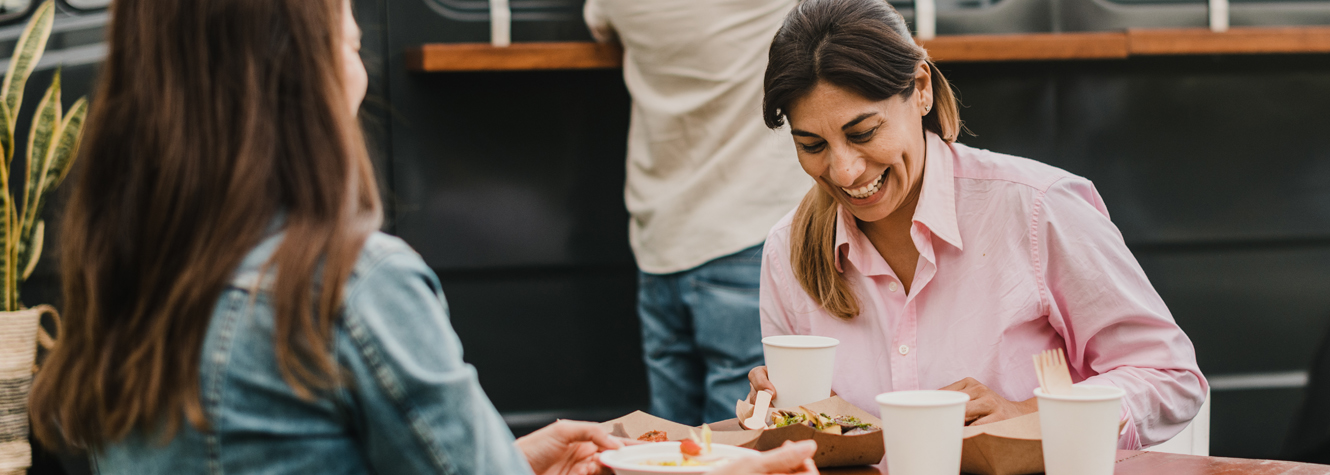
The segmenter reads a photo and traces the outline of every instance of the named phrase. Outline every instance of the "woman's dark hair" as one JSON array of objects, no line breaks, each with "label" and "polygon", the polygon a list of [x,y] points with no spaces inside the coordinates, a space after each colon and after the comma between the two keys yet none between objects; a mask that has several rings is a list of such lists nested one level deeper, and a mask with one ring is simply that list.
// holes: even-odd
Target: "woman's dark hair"
[{"label": "woman's dark hair", "polygon": [[46,445],[95,449],[138,430],[170,438],[185,420],[200,428],[208,427],[201,401],[199,368],[202,344],[219,297],[242,259],[280,222],[285,237],[266,265],[276,271],[271,294],[275,313],[274,350],[282,376],[303,398],[332,385],[338,371],[329,346],[336,316],[341,310],[342,290],[366,238],[381,225],[381,208],[366,148],[344,87],[338,50],[342,36],[343,0],[116,0],[108,33],[109,53],[100,76],[78,164],[77,180],[61,226],[60,258],[65,310],[64,334],[34,382],[31,401],[34,434]]},{"label": "woman's dark hair", "polygon": [[[914,43],[904,20],[885,0],[805,0],[792,10],[772,42],[764,83],[763,117],[767,126],[774,129],[787,122],[790,104],[812,91],[819,82],[826,82],[852,91],[871,101],[880,101],[900,95],[907,98],[915,92],[915,71],[922,62],[930,68],[934,107],[922,119],[924,128],[950,143],[956,139],[961,129],[957,101],[948,82],[928,58],[925,50]],[[834,199],[815,184],[797,208],[791,229],[791,267],[802,288],[829,313],[843,319],[851,319],[859,313],[859,303],[851,288],[836,269],[835,236],[838,207]]]},{"label": "woman's dark hair", "polygon": [[946,79],[927,57],[926,51],[914,43],[904,20],[898,12],[884,0],[804,0],[789,14],[773,40],[764,81],[763,115],[767,126],[774,129],[782,126],[787,118],[789,105],[812,90],[818,82],[823,81],[852,91],[872,101],[879,101],[902,94],[908,98],[915,90],[914,74],[920,63],[925,63],[930,67],[934,94],[934,107],[923,119],[923,126],[949,142],[957,138],[961,126],[955,97]]}]

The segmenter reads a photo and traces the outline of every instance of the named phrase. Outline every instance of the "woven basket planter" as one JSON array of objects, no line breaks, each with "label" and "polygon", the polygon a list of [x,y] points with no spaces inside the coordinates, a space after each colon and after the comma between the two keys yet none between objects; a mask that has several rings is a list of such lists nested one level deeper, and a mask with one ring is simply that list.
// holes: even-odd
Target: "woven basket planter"
[{"label": "woven basket planter", "polygon": [[42,305],[33,308],[10,312],[0,312],[0,475],[25,473],[31,462],[31,448],[28,441],[29,427],[28,397],[36,367],[35,363],[39,339],[44,346],[50,346],[53,341],[40,327],[41,316],[48,313],[58,319],[55,309],[47,305]]}]

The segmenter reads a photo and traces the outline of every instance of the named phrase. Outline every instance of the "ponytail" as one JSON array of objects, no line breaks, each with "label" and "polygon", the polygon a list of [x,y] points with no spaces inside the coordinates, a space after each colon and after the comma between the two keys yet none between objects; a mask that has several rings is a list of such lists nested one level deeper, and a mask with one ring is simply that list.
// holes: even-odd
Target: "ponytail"
[{"label": "ponytail", "polygon": [[791,266],[796,279],[807,293],[827,312],[841,319],[850,320],[860,313],[859,301],[843,275],[837,271],[836,228],[838,207],[834,199],[819,186],[815,185],[802,200],[796,211],[791,228]]}]

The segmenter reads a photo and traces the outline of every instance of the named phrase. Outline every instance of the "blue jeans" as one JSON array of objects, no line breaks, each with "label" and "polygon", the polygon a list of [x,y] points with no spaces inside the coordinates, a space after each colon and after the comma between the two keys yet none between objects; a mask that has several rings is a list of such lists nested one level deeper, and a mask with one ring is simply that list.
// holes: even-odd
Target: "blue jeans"
[{"label": "blue jeans", "polygon": [[716,259],[692,269],[672,274],[640,273],[639,298],[638,304],[651,399],[651,414],[692,426],[733,418],[736,400],[745,398],[749,390],[747,375],[752,368],[763,364],[758,296],[762,250],[762,244]]}]

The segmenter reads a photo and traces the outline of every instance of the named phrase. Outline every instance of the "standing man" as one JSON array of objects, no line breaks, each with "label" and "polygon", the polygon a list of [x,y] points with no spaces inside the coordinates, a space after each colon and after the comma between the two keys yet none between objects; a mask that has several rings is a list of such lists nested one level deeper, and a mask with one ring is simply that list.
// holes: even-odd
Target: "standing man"
[{"label": "standing man", "polygon": [[633,99],[627,156],[626,205],[631,215],[630,239],[640,271],[639,308],[653,414],[684,424],[693,425],[734,417],[734,402],[748,395],[747,371],[763,362],[758,297],[762,244],[769,229],[796,205],[812,183],[799,166],[791,135],[766,129],[761,116],[762,82],[772,38],[796,0],[587,0],[583,14],[597,41],[620,40],[624,48],[624,78]]}]

